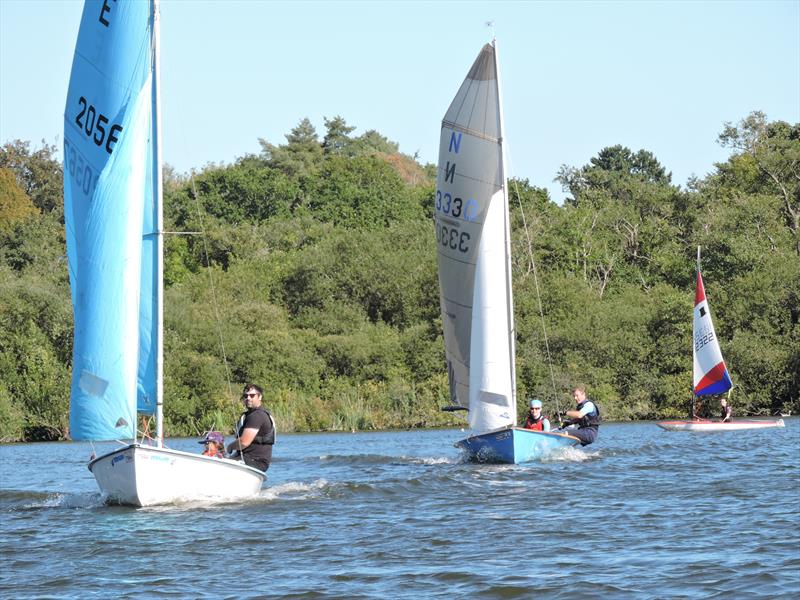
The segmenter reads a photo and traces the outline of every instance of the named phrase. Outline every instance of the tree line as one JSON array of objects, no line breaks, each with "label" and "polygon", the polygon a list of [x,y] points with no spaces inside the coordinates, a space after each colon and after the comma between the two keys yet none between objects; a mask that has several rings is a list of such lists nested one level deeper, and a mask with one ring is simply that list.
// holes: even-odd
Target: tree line
[{"label": "tree line", "polygon": [[[358,430],[462,425],[461,419],[439,409],[449,402],[441,327],[433,213],[436,165],[422,165],[374,130],[359,135],[339,116],[326,120],[323,136],[304,118],[279,146],[260,139],[261,152],[185,175],[165,166],[165,229],[204,235],[168,235],[165,245],[165,428],[168,436],[196,435],[211,428],[230,431],[240,408],[238,391],[246,380],[262,384],[281,431]],[[735,124],[726,123],[717,140],[731,151],[729,159],[681,189],[651,152],[618,146],[604,148],[583,167],[563,166],[556,179],[569,194],[562,206],[553,202],[546,190],[523,179],[509,180],[519,399],[538,395],[549,413],[569,407],[571,385],[583,383],[611,421],[686,416],[690,405],[692,329],[696,246],[703,248],[703,276],[720,343],[735,386],[731,397],[736,415],[800,412],[800,301],[800,125],[771,120],[756,111]],[[15,140],[0,148],[0,441],[67,439],[72,339],[72,318],[63,221],[62,169],[54,147]]]}]

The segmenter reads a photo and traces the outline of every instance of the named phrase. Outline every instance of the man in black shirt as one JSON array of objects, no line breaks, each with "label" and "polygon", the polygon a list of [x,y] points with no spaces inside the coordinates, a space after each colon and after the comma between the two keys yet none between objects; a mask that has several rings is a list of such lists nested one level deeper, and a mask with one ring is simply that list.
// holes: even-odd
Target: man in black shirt
[{"label": "man in black shirt", "polygon": [[227,449],[232,458],[240,457],[247,465],[266,471],[269,467],[272,455],[272,450],[275,440],[275,425],[271,414],[262,407],[263,390],[256,384],[246,384],[243,391],[242,400],[247,410],[241,416],[238,424],[237,439],[228,445]]}]

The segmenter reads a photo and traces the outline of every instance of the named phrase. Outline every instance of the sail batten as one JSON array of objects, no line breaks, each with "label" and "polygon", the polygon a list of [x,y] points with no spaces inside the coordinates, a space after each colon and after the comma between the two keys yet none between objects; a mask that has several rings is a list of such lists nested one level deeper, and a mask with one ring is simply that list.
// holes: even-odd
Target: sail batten
[{"label": "sail batten", "polygon": [[442,125],[452,130],[467,134],[495,143],[500,143],[502,139],[485,134],[480,130],[473,129],[459,125],[459,124],[445,120]]}]

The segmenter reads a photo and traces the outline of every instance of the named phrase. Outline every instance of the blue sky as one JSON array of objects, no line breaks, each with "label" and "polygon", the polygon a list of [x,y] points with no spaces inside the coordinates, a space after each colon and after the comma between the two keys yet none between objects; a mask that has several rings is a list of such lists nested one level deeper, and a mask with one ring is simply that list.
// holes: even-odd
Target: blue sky
[{"label": "blue sky", "polygon": [[[325,117],[341,116],[360,133],[373,128],[400,145],[400,150],[425,162],[437,161],[440,120],[482,45],[492,37],[485,22],[492,19],[498,43],[511,174],[548,189],[557,201],[564,195],[554,179],[561,164],[580,167],[604,147],[617,144],[651,151],[682,186],[692,173],[702,177],[730,153],[715,142],[726,121],[738,121],[754,109],[764,111],[770,120],[800,121],[800,1],[699,2],[265,2],[257,0],[162,0],[162,85],[164,159],[181,172],[260,151],[258,137],[279,145],[302,118],[309,117],[322,137]],[[0,0],[0,144],[18,138],[60,144],[66,92],[82,2],[67,0]]]}]

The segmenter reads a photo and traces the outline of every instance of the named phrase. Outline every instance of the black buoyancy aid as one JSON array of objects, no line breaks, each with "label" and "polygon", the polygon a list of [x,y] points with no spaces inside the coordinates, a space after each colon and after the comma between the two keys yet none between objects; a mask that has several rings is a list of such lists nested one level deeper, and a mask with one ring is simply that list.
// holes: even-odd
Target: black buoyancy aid
[{"label": "black buoyancy aid", "polygon": [[[253,410],[256,411],[261,410],[266,414],[272,425],[272,429],[268,434],[255,436],[252,443],[263,445],[274,445],[276,438],[276,430],[274,418],[272,417],[271,413],[262,407],[258,407]],[[245,417],[247,413],[244,413],[240,420],[240,431],[244,423]]]},{"label": "black buoyancy aid", "polygon": [[276,438],[276,430],[274,418],[272,417],[271,413],[262,407],[259,407],[260,410],[264,411],[269,419],[272,426],[271,430],[268,434],[264,435],[258,435],[254,438],[254,442],[261,444],[274,445]]},{"label": "black buoyancy aid", "polygon": [[[594,401],[588,400],[586,401],[591,401],[594,406],[594,411],[587,414],[578,420],[579,428],[591,428],[597,430],[601,419],[600,410],[598,404]],[[580,410],[580,404],[575,410]]]}]

